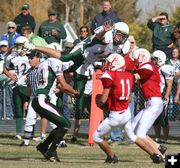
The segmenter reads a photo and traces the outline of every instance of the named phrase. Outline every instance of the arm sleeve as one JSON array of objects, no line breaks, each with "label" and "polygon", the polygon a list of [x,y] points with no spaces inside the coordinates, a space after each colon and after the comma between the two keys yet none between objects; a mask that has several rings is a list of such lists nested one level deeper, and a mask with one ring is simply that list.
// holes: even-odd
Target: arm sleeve
[{"label": "arm sleeve", "polygon": [[149,69],[139,69],[137,73],[138,73],[142,80],[143,79],[148,79],[153,73],[153,71]]},{"label": "arm sleeve", "polygon": [[149,29],[153,30],[155,26],[155,22],[152,21],[152,19],[149,19],[147,25]]},{"label": "arm sleeve", "polygon": [[65,39],[67,36],[66,30],[65,30],[64,26],[60,23],[59,27],[60,25],[60,35],[59,33],[58,38],[63,39]]},{"label": "arm sleeve", "polygon": [[103,86],[104,89],[109,88],[112,86],[112,80],[108,78],[103,78],[101,79]]}]

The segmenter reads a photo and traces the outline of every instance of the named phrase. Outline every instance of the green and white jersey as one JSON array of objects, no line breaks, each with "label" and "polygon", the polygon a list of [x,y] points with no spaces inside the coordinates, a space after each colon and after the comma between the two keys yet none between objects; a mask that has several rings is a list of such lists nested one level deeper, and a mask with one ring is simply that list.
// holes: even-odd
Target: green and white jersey
[{"label": "green and white jersey", "polygon": [[90,74],[88,74],[90,69],[89,65],[92,64],[97,61],[101,60],[105,58],[111,54],[113,53],[117,53],[123,55],[127,54],[129,51],[130,47],[130,43],[131,42],[127,41],[123,44],[117,45],[117,46],[112,43],[104,44],[96,44],[92,46],[85,49],[83,53],[84,60],[84,64],[83,64],[75,71],[79,74],[81,74],[87,76]]},{"label": "green and white jersey", "polygon": [[38,83],[37,94],[43,94],[48,95],[52,86],[53,86],[54,81],[55,81],[57,76],[62,75],[63,75],[62,64],[63,63],[59,60],[55,58],[48,58],[48,59],[42,62],[38,67],[38,77],[39,81]]},{"label": "green and white jersey", "polygon": [[16,84],[19,85],[21,85],[26,86],[27,84],[26,85],[27,78],[27,74],[29,70],[31,67],[29,63],[28,57],[26,56],[20,56],[16,54],[12,54],[8,55],[5,59],[4,65],[7,69],[11,70],[9,69],[14,69],[17,76],[17,80]]}]

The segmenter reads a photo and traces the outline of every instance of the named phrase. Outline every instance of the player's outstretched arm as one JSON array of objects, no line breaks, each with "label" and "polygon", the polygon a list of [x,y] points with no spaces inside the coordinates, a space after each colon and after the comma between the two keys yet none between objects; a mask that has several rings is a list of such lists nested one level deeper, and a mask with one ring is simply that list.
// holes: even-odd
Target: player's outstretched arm
[{"label": "player's outstretched arm", "polygon": [[24,49],[27,53],[28,50],[29,52],[33,50],[37,50],[41,52],[46,55],[56,58],[58,58],[58,60],[61,56],[61,55],[60,51],[46,47],[32,45],[34,44],[28,42],[24,43],[23,51]]},{"label": "player's outstretched arm", "polygon": [[56,58],[58,58],[58,60],[61,56],[61,55],[60,51],[53,49],[47,47],[35,46],[35,50],[37,50],[41,52],[46,55]]}]

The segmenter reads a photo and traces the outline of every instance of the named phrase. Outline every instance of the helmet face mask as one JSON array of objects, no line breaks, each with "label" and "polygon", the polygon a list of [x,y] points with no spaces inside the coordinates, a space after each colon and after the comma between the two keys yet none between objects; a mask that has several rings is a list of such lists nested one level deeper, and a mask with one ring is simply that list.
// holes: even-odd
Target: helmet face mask
[{"label": "helmet face mask", "polygon": [[119,45],[125,43],[126,39],[127,40],[129,32],[129,28],[127,24],[123,22],[118,22],[114,24],[113,33],[113,41],[115,45]]},{"label": "helmet face mask", "polygon": [[112,54],[111,54],[106,58],[106,62],[104,67],[103,70],[110,70],[112,71],[123,70],[125,66],[125,61],[123,57],[119,54],[115,53]]},{"label": "helmet face mask", "polygon": [[128,37],[128,35],[119,31],[120,30],[114,30],[113,35],[113,43],[116,45],[124,44]]},{"label": "helmet face mask", "polygon": [[153,62],[158,66],[161,66],[165,64],[166,59],[166,55],[163,51],[157,50],[153,52],[152,57]]},{"label": "helmet face mask", "polygon": [[147,49],[141,48],[136,49],[133,53],[132,56],[137,64],[140,65],[147,62],[151,61],[151,55]]}]

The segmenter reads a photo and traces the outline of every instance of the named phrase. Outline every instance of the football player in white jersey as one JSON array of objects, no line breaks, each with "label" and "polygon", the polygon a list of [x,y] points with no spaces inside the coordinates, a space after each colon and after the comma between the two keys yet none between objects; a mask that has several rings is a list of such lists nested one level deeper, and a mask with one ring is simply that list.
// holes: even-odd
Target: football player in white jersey
[{"label": "football player in white jersey", "polygon": [[[72,70],[74,73],[74,89],[78,90],[79,91],[81,96],[76,100],[75,109],[76,109],[75,114],[75,118],[77,122],[78,123],[79,122],[78,120],[82,118],[82,116],[84,108],[84,100],[83,95],[86,82],[93,63],[99,60],[101,60],[105,58],[112,53],[116,52],[122,55],[127,54],[130,48],[130,44],[128,40],[127,40],[129,32],[129,28],[127,24],[123,22],[118,22],[113,25],[113,26],[108,23],[105,23],[101,31],[97,34],[95,38],[93,38],[92,42],[84,45],[78,48],[73,49],[70,53],[63,54],[54,50],[46,49],[48,48],[42,47],[34,46],[30,44],[25,44],[25,48],[32,49],[36,49],[45,54],[53,57],[58,58],[63,61],[68,61],[72,60],[74,63]],[[78,126],[79,124],[77,124],[77,128]]]},{"label": "football player in white jersey", "polygon": [[[156,137],[155,141],[160,143],[167,140],[169,133],[169,125],[168,120],[167,107],[169,102],[169,98],[171,93],[173,81],[173,77],[175,76],[175,68],[171,65],[169,65],[165,64],[166,59],[166,55],[163,51],[157,50],[153,52],[152,57],[153,62],[159,67],[159,69],[161,76],[161,91],[163,94],[163,100],[164,106],[163,111],[157,119],[154,124],[154,128],[156,136]],[[163,127],[163,141],[159,138],[161,138],[161,127]]]},{"label": "football player in white jersey", "polygon": [[49,92],[50,92],[55,80],[57,80],[57,85],[60,90],[66,93],[71,96],[75,96],[79,93],[75,90],[68,84],[66,82],[63,75],[62,65],[63,63],[59,60],[55,58],[48,58],[39,65],[38,68],[39,83],[38,87],[36,91],[38,96],[33,99],[32,102],[32,106],[35,111],[42,117],[44,117],[48,120],[56,125],[57,127],[51,131],[49,135],[44,142],[40,143],[37,147],[37,150],[42,153],[44,157],[48,160],[52,162],[60,161],[57,155],[57,147],[67,131],[70,127],[70,121],[57,109],[58,108],[51,103],[50,104],[49,96]]},{"label": "football player in white jersey", "polygon": [[[28,98],[26,94],[27,89],[26,80],[27,74],[29,70],[31,67],[29,63],[28,57],[26,56],[26,52],[22,50],[23,46],[25,42],[28,42],[28,39],[22,36],[21,36],[17,38],[15,43],[15,47],[12,48],[10,55],[7,56],[4,63],[4,73],[13,81],[15,86],[13,89],[13,100],[15,108],[16,128],[16,136],[15,138],[21,139],[21,135],[23,128],[23,123],[24,111],[23,107],[25,100],[26,102]],[[15,71],[14,73],[9,70],[14,69]]]}]

